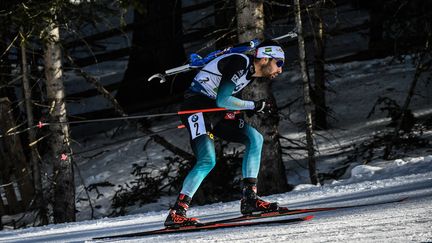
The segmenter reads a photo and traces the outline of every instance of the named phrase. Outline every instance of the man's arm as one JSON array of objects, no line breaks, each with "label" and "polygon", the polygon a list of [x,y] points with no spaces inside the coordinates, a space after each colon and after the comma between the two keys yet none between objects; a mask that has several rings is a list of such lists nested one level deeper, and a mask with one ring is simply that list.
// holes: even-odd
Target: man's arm
[{"label": "man's arm", "polygon": [[240,78],[239,74],[242,70],[246,70],[247,66],[247,60],[243,56],[237,55],[232,55],[225,58],[220,61],[218,66],[219,70],[222,74],[220,83],[217,94],[216,101],[217,106],[220,107],[226,108],[230,110],[253,110],[255,107],[254,102],[240,99],[235,97],[232,95],[236,87],[236,86],[233,80]]}]

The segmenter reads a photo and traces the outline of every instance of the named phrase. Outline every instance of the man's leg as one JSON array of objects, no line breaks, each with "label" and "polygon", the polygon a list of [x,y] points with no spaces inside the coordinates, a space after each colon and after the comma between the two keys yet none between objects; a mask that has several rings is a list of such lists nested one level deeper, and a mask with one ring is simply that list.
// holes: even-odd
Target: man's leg
[{"label": "man's leg", "polygon": [[228,141],[237,142],[245,145],[245,151],[242,164],[242,174],[243,178],[242,183],[242,189],[241,212],[244,214],[250,214],[254,212],[275,211],[279,209],[278,203],[273,203],[267,202],[258,197],[256,188],[258,175],[260,166],[262,145],[263,145],[263,136],[254,128],[248,124],[245,123],[243,119],[235,119],[233,120],[225,120],[218,123],[214,130],[215,135]]},{"label": "man's leg", "polygon": [[191,146],[196,158],[196,164],[188,174],[183,183],[183,186],[181,192],[169,214],[165,222],[165,226],[190,225],[196,224],[199,221],[195,218],[187,218],[186,213],[193,196],[201,184],[204,179],[214,167],[216,163],[216,158],[214,144],[212,137],[208,132],[210,126],[204,121],[204,117],[202,113],[198,113],[187,117],[183,117],[182,121],[187,127],[190,134]]},{"label": "man's leg", "polygon": [[214,130],[214,135],[223,139],[231,142],[235,142],[243,144],[246,148],[244,153],[242,165],[242,174],[243,178],[251,178],[256,179],[258,175],[260,166],[262,145],[263,145],[263,136],[253,127],[246,123],[245,123],[243,119],[238,119],[234,120],[224,120],[218,123]]},{"label": "man's leg", "polygon": [[195,193],[204,179],[214,167],[216,163],[216,158],[214,144],[213,140],[207,135],[203,135],[198,137],[191,141],[191,146],[194,153],[196,157],[196,163],[192,170],[188,174],[184,181],[182,189],[180,193],[186,195],[191,198],[192,198]]}]

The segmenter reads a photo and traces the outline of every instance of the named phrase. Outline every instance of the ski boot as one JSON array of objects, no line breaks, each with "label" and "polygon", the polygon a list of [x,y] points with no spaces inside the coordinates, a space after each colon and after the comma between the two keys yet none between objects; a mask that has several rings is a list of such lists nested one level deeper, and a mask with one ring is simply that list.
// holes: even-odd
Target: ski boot
[{"label": "ski boot", "polygon": [[280,207],[277,202],[268,202],[260,198],[257,194],[256,184],[256,180],[252,180],[249,178],[243,181],[243,188],[242,192],[243,196],[241,200],[241,213],[244,215],[250,215],[256,213],[280,212],[282,212],[289,209],[285,207]]},{"label": "ski boot", "polygon": [[196,225],[200,224],[197,218],[189,218],[186,216],[187,210],[191,201],[191,198],[186,195],[182,194],[180,194],[174,206],[170,210],[168,215],[165,221],[164,226],[168,228],[178,228],[184,226],[189,226]]}]

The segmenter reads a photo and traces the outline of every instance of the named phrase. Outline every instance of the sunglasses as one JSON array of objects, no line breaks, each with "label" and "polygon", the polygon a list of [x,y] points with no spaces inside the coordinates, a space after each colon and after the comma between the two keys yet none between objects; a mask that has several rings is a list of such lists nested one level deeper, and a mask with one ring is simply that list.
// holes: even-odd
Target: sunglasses
[{"label": "sunglasses", "polygon": [[272,55],[268,53],[263,52],[263,54],[270,56],[271,58],[276,60],[276,66],[280,68],[281,67],[284,65],[284,60],[279,58],[277,58]]}]

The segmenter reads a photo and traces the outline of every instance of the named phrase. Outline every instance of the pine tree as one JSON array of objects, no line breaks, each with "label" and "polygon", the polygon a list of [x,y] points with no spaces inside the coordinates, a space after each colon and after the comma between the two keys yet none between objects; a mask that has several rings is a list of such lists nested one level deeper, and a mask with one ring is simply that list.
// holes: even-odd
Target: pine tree
[{"label": "pine tree", "polygon": [[50,103],[50,118],[52,124],[50,130],[52,134],[50,143],[53,163],[53,183],[54,191],[53,210],[55,223],[59,223],[75,221],[75,190],[74,177],[71,154],[69,131],[69,127],[67,123],[67,119],[65,99],[65,92],[63,82],[63,75],[61,53],[61,49],[59,44],[60,36],[59,27],[53,18],[46,29],[47,37],[45,45],[44,60],[47,98]]},{"label": "pine tree", "polygon": [[299,56],[299,60],[301,69],[301,75],[303,83],[303,87],[304,105],[306,116],[306,136],[308,155],[308,163],[310,178],[312,184],[318,184],[318,179],[316,171],[315,151],[314,147],[313,136],[312,106],[309,87],[310,87],[310,83],[307,72],[306,60],[305,45],[304,41],[302,21],[301,16],[301,9],[300,0],[294,0],[295,10],[295,20],[298,33]]},{"label": "pine tree", "polygon": [[[265,195],[277,193],[286,192],[288,188],[285,170],[282,159],[282,152],[278,134],[279,116],[254,116],[246,119],[246,121],[257,129],[264,137],[260,170],[258,180],[258,189],[260,193]],[[255,38],[263,39],[264,25],[264,13],[263,2],[259,1],[237,0],[236,4],[237,8],[237,21],[239,42],[241,43],[249,41]],[[243,98],[250,100],[258,100],[268,98],[275,100],[271,90],[271,83],[269,79],[259,78],[246,87],[243,92]]]}]

